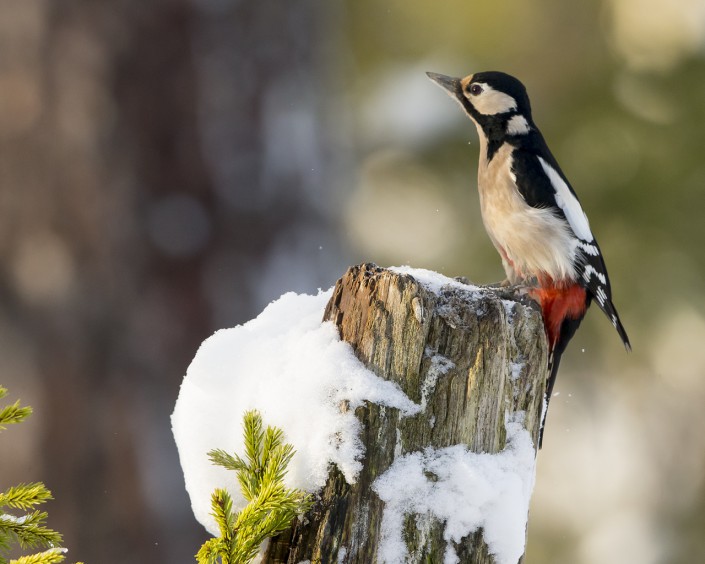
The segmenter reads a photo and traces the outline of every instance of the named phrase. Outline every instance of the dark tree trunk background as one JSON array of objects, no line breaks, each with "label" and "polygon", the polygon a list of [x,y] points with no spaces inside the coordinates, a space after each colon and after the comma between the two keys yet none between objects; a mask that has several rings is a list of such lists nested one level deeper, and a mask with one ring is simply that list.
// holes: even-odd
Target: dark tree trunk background
[{"label": "dark tree trunk background", "polygon": [[[193,521],[168,421],[182,376],[199,343],[217,328],[245,321],[285,290],[311,291],[329,285],[342,268],[327,200],[328,146],[316,84],[325,63],[313,55],[320,51],[322,11],[311,2],[143,0],[27,0],[0,5],[0,237],[0,381],[37,413],[24,428],[3,435],[2,484],[43,479],[57,499],[49,505],[50,525],[64,533],[72,562],[189,562],[206,535]],[[295,279],[282,276],[288,259],[310,265]],[[280,155],[282,142],[300,151],[288,161]]]}]

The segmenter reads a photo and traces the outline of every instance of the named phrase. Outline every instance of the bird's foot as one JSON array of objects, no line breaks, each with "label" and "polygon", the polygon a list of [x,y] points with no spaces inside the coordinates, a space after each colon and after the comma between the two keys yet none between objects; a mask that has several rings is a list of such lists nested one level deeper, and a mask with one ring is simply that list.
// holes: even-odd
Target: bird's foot
[{"label": "bird's foot", "polygon": [[512,284],[507,281],[497,284],[488,285],[496,295],[503,299],[517,301],[532,308],[536,303],[535,299],[532,294],[533,289],[531,286],[522,284]]}]

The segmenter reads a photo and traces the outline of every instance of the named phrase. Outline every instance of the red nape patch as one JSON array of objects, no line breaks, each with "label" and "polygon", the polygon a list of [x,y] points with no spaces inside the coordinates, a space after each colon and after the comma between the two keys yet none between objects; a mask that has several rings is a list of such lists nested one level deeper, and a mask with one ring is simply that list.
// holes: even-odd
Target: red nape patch
[{"label": "red nape patch", "polygon": [[530,294],[541,306],[545,327],[551,348],[554,348],[560,336],[561,325],[566,318],[579,319],[586,313],[586,290],[577,283],[567,286],[551,282],[531,290]]}]

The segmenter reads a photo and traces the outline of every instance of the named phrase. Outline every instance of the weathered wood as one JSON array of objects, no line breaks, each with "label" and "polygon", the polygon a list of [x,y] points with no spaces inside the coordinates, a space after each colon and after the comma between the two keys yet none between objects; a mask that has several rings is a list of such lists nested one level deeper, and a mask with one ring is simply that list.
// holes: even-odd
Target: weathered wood
[{"label": "weathered wood", "polygon": [[[271,543],[264,561],[294,564],[306,560],[316,563],[340,562],[366,564],[375,563],[384,505],[370,486],[400,455],[432,446],[439,448],[462,443],[475,452],[499,453],[506,445],[505,417],[524,411],[524,424],[537,444],[547,365],[547,349],[540,314],[528,303],[502,290],[489,288],[473,290],[446,285],[437,295],[408,275],[403,275],[368,264],[350,268],[337,284],[323,317],[337,324],[342,339],[350,343],[359,359],[380,377],[396,382],[411,399],[426,408],[416,416],[402,417],[397,410],[371,404],[358,409],[366,452],[363,469],[354,485],[347,484],[337,468],[331,468],[329,479],[315,506],[303,522],[297,523],[292,534],[283,534]],[[411,562],[442,562],[446,544],[441,521],[430,519],[419,533],[416,518],[410,515],[405,524],[405,537]],[[479,530],[455,546],[462,562],[484,564],[493,562]]]}]

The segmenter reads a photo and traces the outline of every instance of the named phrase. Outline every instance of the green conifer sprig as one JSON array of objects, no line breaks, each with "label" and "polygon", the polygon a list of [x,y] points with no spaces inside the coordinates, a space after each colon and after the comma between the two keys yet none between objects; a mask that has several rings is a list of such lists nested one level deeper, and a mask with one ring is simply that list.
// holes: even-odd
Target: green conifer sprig
[{"label": "green conifer sprig", "polygon": [[261,415],[256,411],[247,411],[244,416],[245,461],[236,454],[232,455],[220,449],[209,451],[211,462],[236,472],[243,495],[249,503],[238,513],[233,513],[231,495],[223,489],[216,489],[211,498],[212,513],[219,527],[220,537],[207,540],[196,555],[198,564],[248,564],[257,554],[260,546],[266,539],[287,530],[296,516],[307,511],[312,503],[312,498],[302,490],[287,488],[283,482],[288,466],[295,452],[291,445],[283,443],[284,436],[282,430],[269,426],[264,431]]},{"label": "green conifer sprig", "polygon": [[[0,493],[0,564],[7,564],[9,560],[2,554],[8,551],[13,543],[18,543],[22,549],[42,547],[48,549],[35,554],[23,556],[9,561],[9,564],[52,564],[64,562],[66,550],[57,546],[62,543],[62,535],[45,526],[47,513],[32,508],[52,499],[51,492],[40,482],[12,486]],[[22,407],[17,400],[15,403],[0,409],[0,430],[4,430],[6,425],[21,422],[33,413],[31,407]],[[26,512],[22,515],[14,515],[6,512],[7,508]],[[7,390],[0,385],[0,400],[6,396]]]},{"label": "green conifer sprig", "polygon": [[43,483],[37,482],[28,484],[21,484],[17,486],[8,488],[5,492],[0,492],[0,507],[10,507],[15,509],[26,510],[44,502],[53,499],[50,491],[45,487]]},{"label": "green conifer sprig", "polygon": [[58,564],[64,562],[66,549],[62,548],[52,548],[33,555],[23,556],[10,562],[10,564]]},{"label": "green conifer sprig", "polygon": [[12,536],[20,545],[22,549],[31,548],[35,548],[39,546],[47,546],[51,547],[62,542],[62,538],[60,534],[44,526],[47,516],[47,512],[34,511],[18,517],[7,514],[0,515],[0,528],[6,533]]},{"label": "green conifer sprig", "polygon": [[[15,403],[4,407],[0,409],[0,431],[5,430],[7,425],[21,422],[25,419],[30,416],[32,412],[32,408],[27,406],[21,406],[18,399]],[[3,399],[7,394],[7,389],[1,386],[0,387],[0,399]]]}]

